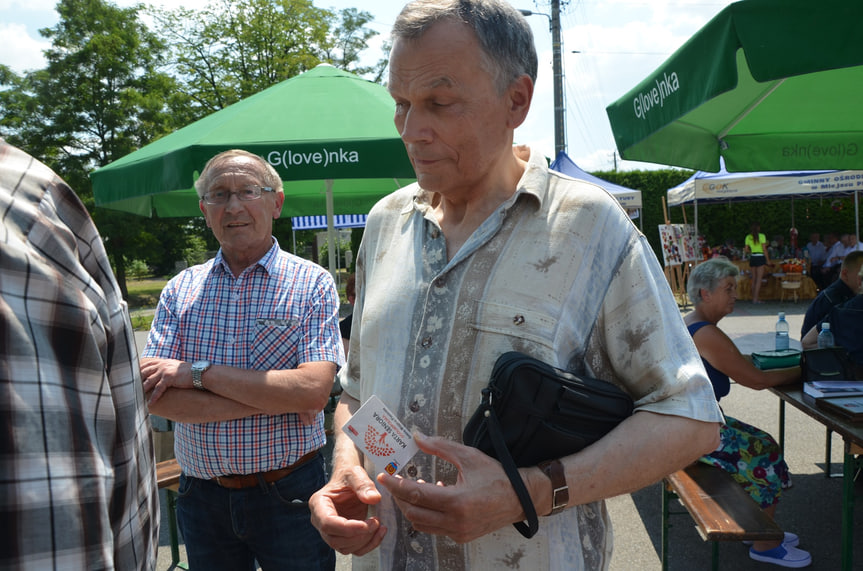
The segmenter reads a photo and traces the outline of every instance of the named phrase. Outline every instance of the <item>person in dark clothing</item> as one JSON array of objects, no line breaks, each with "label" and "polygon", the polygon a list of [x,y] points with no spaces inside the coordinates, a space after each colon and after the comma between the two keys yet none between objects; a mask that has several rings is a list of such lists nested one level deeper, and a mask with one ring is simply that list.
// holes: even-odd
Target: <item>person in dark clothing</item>
[{"label": "person in dark clothing", "polygon": [[818,323],[822,320],[833,307],[842,304],[851,299],[860,292],[861,284],[860,270],[863,265],[863,252],[857,251],[846,256],[842,263],[839,278],[819,293],[810,305],[806,312],[801,330],[801,340]]},{"label": "person in dark clothing", "polygon": [[[340,331],[343,343],[345,354],[348,352],[352,323],[353,312],[339,322]],[[350,274],[347,279],[345,289],[345,294],[348,301],[353,307],[356,298],[355,287],[355,274]]]}]

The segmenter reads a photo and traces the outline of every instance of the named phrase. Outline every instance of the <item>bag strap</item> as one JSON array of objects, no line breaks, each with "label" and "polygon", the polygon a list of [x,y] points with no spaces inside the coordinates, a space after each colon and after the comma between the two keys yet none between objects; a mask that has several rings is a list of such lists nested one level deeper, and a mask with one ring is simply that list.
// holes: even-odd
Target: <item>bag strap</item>
[{"label": "bag strap", "polygon": [[515,491],[524,511],[528,523],[520,522],[513,523],[514,527],[526,538],[532,538],[538,530],[538,517],[531,498],[505,442],[497,415],[491,406],[487,406],[484,416],[485,416],[491,441],[499,460]]}]

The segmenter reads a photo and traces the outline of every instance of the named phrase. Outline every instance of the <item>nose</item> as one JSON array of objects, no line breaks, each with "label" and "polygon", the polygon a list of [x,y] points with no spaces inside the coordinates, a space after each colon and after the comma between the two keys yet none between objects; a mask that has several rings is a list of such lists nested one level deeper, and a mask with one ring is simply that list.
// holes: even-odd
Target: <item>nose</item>
[{"label": "nose", "polygon": [[396,125],[402,139],[406,143],[410,143],[429,142],[432,138],[432,131],[427,116],[420,110],[415,107],[410,107],[405,111],[396,115]]},{"label": "nose", "polygon": [[243,208],[242,202],[239,198],[238,192],[231,192],[228,196],[227,200],[225,204],[225,211],[237,211]]}]

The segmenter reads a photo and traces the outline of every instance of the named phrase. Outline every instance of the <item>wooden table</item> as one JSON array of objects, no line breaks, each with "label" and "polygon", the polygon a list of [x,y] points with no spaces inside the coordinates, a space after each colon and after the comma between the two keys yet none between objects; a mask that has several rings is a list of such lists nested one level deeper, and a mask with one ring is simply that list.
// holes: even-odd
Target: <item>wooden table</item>
[{"label": "wooden table", "polygon": [[[785,428],[785,406],[786,402],[808,415],[842,437],[844,442],[843,483],[841,521],[841,570],[851,571],[853,563],[853,523],[855,494],[854,487],[854,479],[855,469],[863,465],[856,455],[863,454],[863,424],[853,424],[838,416],[816,406],[815,399],[803,393],[802,383],[770,388],[769,390],[780,398],[779,421],[779,444],[784,450]],[[829,450],[830,435],[828,431],[828,456]],[[826,474],[829,478],[829,463]]]},{"label": "wooden table", "polygon": [[[782,298],[781,278],[784,274],[780,262],[774,262],[766,266],[762,286],[758,296],[762,300],[778,300]],[[751,271],[748,260],[736,260],[732,261],[740,271],[737,281],[737,300],[751,300]],[[797,293],[798,299],[814,299],[817,294],[817,286],[809,275],[803,275],[801,286]]]}]

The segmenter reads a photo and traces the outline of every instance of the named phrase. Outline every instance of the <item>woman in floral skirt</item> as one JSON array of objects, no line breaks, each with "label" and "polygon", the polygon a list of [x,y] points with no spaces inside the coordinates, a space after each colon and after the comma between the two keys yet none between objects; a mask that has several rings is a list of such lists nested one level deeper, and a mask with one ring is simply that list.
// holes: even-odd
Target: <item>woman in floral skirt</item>
[{"label": "woman in floral skirt", "polygon": [[[733,311],[737,292],[736,279],[738,268],[725,258],[715,258],[697,265],[692,271],[687,284],[687,292],[694,305],[694,310],[684,318],[703,361],[718,400],[730,393],[730,377],[739,384],[757,390],[799,381],[801,373],[799,366],[763,371],[754,366],[750,358],[742,354],[727,335],[717,325],[718,321]],[[716,466],[728,472],[772,518],[775,514],[777,504],[783,490],[791,485],[788,469],[776,441],[764,431],[726,415],[725,422],[720,431],[721,443],[715,451],[701,458],[701,462]],[[750,558],[786,567],[804,567],[811,564],[811,555],[798,547],[799,537],[787,531],[783,540],[753,542],[749,552]]]}]

